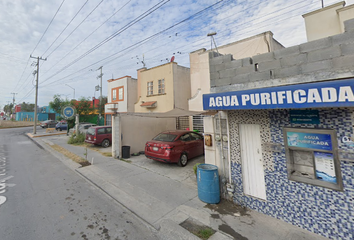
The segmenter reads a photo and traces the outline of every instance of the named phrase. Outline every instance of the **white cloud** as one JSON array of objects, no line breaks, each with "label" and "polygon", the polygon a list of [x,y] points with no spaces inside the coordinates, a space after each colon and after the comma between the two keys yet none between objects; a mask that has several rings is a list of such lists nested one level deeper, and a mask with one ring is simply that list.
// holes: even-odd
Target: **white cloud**
[{"label": "white cloud", "polygon": [[[300,0],[294,1],[276,0],[234,1],[226,0],[212,8],[140,44],[137,43],[181,21],[211,5],[219,0],[195,0],[169,1],[157,10],[125,30],[125,26],[153,6],[161,2],[161,0],[142,1],[130,0],[104,0],[90,16],[87,16],[102,0],[89,0],[77,16],[53,45],[49,47],[87,0],[70,1],[66,0],[46,33],[34,51],[33,56],[48,57],[47,61],[40,61],[40,71],[39,106],[47,105],[55,93],[72,98],[73,90],[64,84],[68,84],[75,89],[76,98],[83,96],[87,97],[98,96],[94,89],[99,82],[96,77],[99,73],[96,69],[103,65],[103,94],[107,94],[106,80],[127,75],[136,76],[136,69],[142,67],[143,54],[147,68],[167,62],[174,54],[179,65],[189,66],[189,52],[202,48],[210,49],[210,39],[206,35],[213,30],[217,32],[215,39],[218,45],[227,44],[266,31],[272,31],[275,38],[286,47],[306,42],[306,36],[302,14],[320,8],[321,4],[319,0],[306,1]],[[34,0],[1,0],[0,5],[0,44],[1,92],[0,105],[3,106],[12,100],[11,92],[17,92],[16,102],[34,102],[33,81],[34,77],[32,73],[34,68],[31,64],[35,59],[28,59],[30,55],[62,2],[62,0],[50,0],[46,1]],[[121,33],[88,55],[77,61],[74,61],[107,38],[122,29]],[[91,33],[126,3],[128,4],[113,16],[96,31]],[[325,6],[338,2],[334,0],[327,0]],[[347,5],[354,4],[352,0],[347,1]]]}]

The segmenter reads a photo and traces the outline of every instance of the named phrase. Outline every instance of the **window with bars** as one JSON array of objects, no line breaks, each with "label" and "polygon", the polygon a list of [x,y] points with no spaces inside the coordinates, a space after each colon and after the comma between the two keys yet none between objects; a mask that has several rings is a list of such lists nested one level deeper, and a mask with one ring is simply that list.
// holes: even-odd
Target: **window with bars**
[{"label": "window with bars", "polygon": [[147,83],[147,95],[150,96],[148,95],[153,95],[153,81],[151,81]]},{"label": "window with bars", "polygon": [[160,79],[159,81],[158,79],[158,94],[164,94],[165,92],[165,83],[164,79]]},{"label": "window with bars", "polygon": [[203,120],[204,116],[202,115],[195,115],[197,116],[193,116],[193,130],[197,130],[202,133],[204,132]]},{"label": "window with bars", "polygon": [[112,101],[115,101],[116,99],[116,94],[117,96],[116,92],[117,94],[116,89],[113,89],[112,92]]}]

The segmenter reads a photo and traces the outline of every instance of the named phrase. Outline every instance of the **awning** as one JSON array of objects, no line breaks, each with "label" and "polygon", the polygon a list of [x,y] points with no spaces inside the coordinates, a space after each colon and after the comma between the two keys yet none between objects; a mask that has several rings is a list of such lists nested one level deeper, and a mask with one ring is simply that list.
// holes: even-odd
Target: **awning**
[{"label": "awning", "polygon": [[150,102],[145,102],[140,105],[141,107],[145,107],[150,108],[156,107],[157,103],[157,101],[148,101]]},{"label": "awning", "polygon": [[[190,111],[178,108],[176,108],[172,110],[167,112],[161,113],[156,113],[152,112],[146,113],[139,113],[135,112],[127,113],[120,113],[121,116],[128,115],[142,117],[162,118],[174,118],[186,116],[203,115],[210,115],[210,112],[204,111],[198,112],[200,111]],[[213,112],[214,115],[217,112]]]}]

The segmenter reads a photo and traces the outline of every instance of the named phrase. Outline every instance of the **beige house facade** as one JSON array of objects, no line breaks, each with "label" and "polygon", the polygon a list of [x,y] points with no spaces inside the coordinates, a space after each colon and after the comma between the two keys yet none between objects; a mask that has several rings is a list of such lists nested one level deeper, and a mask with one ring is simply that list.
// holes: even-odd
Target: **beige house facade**
[{"label": "beige house facade", "polygon": [[144,68],[138,70],[138,87],[137,92],[140,93],[134,107],[134,112],[167,112],[175,108],[188,109],[188,100],[191,96],[190,81],[190,69],[185,67],[180,66],[175,62],[170,62],[159,66],[148,69]]},{"label": "beige house facade", "polygon": [[345,7],[345,0],[337,3],[317,10],[303,15],[305,22],[307,38],[308,41],[311,41],[339,34],[344,33],[344,21],[354,18],[354,4]]}]

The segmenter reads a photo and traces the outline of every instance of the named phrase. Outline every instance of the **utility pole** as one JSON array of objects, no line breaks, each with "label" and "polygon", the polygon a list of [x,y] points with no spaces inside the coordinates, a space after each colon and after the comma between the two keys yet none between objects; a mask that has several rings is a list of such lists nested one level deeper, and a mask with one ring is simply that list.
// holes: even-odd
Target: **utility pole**
[{"label": "utility pole", "polygon": [[19,93],[10,93],[13,94],[13,106],[15,103],[15,95]]},{"label": "utility pole", "polygon": [[103,66],[100,67],[96,70],[100,70],[100,75],[97,76],[97,78],[100,78],[100,101],[99,105],[100,103],[99,110],[99,120],[101,119],[102,105],[102,78],[103,74],[102,71]]},{"label": "utility pole", "polygon": [[34,58],[37,59],[37,68],[35,72],[36,74],[36,91],[35,98],[34,115],[34,125],[33,134],[36,134],[37,118],[37,108],[38,92],[38,86],[39,70],[39,60],[43,60],[46,61],[47,59],[48,58],[43,59],[42,57],[32,57],[30,54],[30,58]]}]

